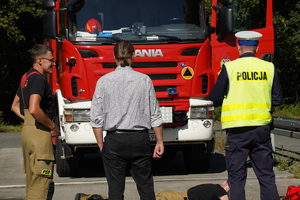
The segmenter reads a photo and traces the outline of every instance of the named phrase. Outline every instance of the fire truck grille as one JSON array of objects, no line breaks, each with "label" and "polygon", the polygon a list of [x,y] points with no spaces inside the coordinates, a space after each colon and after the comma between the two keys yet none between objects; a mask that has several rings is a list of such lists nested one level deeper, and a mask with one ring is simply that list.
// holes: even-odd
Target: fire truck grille
[{"label": "fire truck grille", "polygon": [[[169,67],[177,67],[178,62],[148,62],[150,63],[146,62],[135,62],[134,64],[133,62],[132,68],[152,68]],[[102,66],[104,68],[116,68],[116,64],[114,63],[103,63]]]},{"label": "fire truck grille", "polygon": [[175,74],[148,74],[148,75],[151,79],[152,80],[156,80],[171,79],[176,79],[177,77],[177,75]]},{"label": "fire truck grille", "polygon": [[207,74],[203,74],[202,76],[201,74],[202,80],[202,94],[206,94],[208,91],[208,78]]},{"label": "fire truck grille", "polygon": [[167,92],[168,88],[177,88],[174,86],[154,86],[155,91],[158,92],[165,92],[163,91]]},{"label": "fire truck grille", "polygon": [[72,89],[72,93],[74,97],[77,97],[78,95],[77,78],[73,77],[71,80]]},{"label": "fire truck grille", "polygon": [[160,101],[174,101],[174,98],[157,98],[159,102]]}]

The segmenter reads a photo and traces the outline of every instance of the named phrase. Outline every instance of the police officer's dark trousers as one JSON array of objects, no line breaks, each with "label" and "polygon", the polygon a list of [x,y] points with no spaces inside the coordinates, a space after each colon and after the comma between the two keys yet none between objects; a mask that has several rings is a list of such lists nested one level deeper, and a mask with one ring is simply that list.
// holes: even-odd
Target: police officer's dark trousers
[{"label": "police officer's dark trousers", "polygon": [[227,129],[226,156],[226,162],[228,173],[228,181],[230,189],[228,194],[230,200],[245,200],[245,193],[244,189],[246,181],[247,175],[247,157],[249,156],[254,171],[259,181],[260,187],[260,192],[261,200],[279,200],[279,196],[275,182],[275,175],[273,169],[273,163],[271,142],[270,133],[270,125],[264,125],[262,126],[235,128]]},{"label": "police officer's dark trousers", "polygon": [[24,123],[21,135],[22,148],[23,152],[24,169],[26,174],[26,200],[51,200],[54,192],[53,174],[54,160],[53,147],[51,135],[49,129],[37,122],[29,112],[26,108],[24,111],[25,117]]},{"label": "police officer's dark trousers", "polygon": [[106,177],[108,182],[109,190],[108,195],[110,200],[123,200],[124,196],[126,171],[128,167],[133,178],[136,183],[139,195],[141,200],[155,200],[154,187],[153,182],[151,161],[152,157],[151,145],[149,137],[148,131],[143,131],[141,132],[108,132],[105,138],[104,145],[102,151],[102,156]]}]

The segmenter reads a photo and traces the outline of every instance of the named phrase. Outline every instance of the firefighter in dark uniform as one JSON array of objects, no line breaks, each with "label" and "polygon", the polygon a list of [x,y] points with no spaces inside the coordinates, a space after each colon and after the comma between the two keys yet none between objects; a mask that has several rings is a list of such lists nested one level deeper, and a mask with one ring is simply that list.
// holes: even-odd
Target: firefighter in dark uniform
[{"label": "firefighter in dark uniform", "polygon": [[230,200],[245,200],[245,193],[244,189],[247,176],[247,158],[249,157],[252,163],[252,166],[260,184],[260,192],[261,200],[280,200],[275,182],[275,175],[273,169],[273,163],[271,141],[270,133],[272,128],[272,107],[283,104],[283,98],[280,83],[274,65],[270,62],[259,59],[255,55],[258,49],[258,41],[262,36],[260,33],[252,31],[242,31],[235,34],[238,39],[238,50],[240,57],[234,61],[226,62],[223,66],[220,74],[210,96],[215,105],[222,105],[221,117],[222,129],[226,129],[227,136],[226,147],[226,164],[228,172],[228,181],[230,190],[228,194]]},{"label": "firefighter in dark uniform", "polygon": [[48,73],[52,73],[52,66],[55,65],[53,55],[53,51],[50,47],[40,44],[36,44],[31,51],[31,57],[33,64],[33,66],[22,78],[11,108],[20,118],[24,119],[24,122],[21,135],[21,139],[24,163],[24,168],[26,175],[26,200],[51,200],[54,192],[53,174],[54,156],[52,138],[59,134],[59,129],[52,120],[53,99],[51,90],[44,75]]}]

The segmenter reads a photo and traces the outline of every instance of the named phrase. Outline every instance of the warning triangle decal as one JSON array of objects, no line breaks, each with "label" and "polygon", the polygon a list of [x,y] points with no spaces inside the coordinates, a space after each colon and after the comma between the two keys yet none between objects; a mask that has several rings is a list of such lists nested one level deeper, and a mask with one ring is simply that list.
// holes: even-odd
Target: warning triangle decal
[{"label": "warning triangle decal", "polygon": [[190,68],[186,68],[186,70],[184,74],[182,75],[185,76],[192,76],[192,74],[189,69]]},{"label": "warning triangle decal", "polygon": [[181,74],[184,79],[190,79],[194,76],[194,72],[192,68],[190,67],[186,67],[182,69]]}]

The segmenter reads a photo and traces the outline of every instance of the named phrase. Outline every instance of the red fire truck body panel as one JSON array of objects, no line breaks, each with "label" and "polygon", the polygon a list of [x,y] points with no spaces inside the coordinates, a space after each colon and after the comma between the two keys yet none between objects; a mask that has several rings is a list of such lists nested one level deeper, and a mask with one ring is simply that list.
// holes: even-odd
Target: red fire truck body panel
[{"label": "red fire truck body panel", "polygon": [[[178,89],[178,95],[174,96],[170,96],[165,92],[157,92],[157,98],[164,98],[174,97],[179,98],[186,98],[200,96],[204,97],[209,95],[208,91],[212,88],[213,84],[212,80],[209,85],[202,85],[202,81],[203,77],[210,77],[207,79],[211,80],[212,74],[209,59],[210,55],[209,46],[209,42],[208,38],[204,44],[186,44],[158,45],[134,45],[135,51],[137,52],[134,61],[134,70],[150,75],[156,75],[171,74],[175,76],[174,79],[166,80],[153,80],[154,85],[158,87],[162,86],[176,86]],[[63,96],[69,99],[92,99],[93,94],[97,80],[102,76],[114,70],[116,66],[112,56],[113,52],[113,46],[102,46],[100,47],[96,45],[92,46],[75,45],[68,41],[64,40],[61,53],[61,63],[59,63],[58,70],[61,74],[59,79]],[[97,53],[100,57],[82,58],[77,50],[79,49],[92,51]],[[199,48],[199,53],[195,56],[185,56],[179,55],[186,49],[190,49],[192,48]],[[72,92],[72,80],[76,80],[78,90],[83,90],[75,96]],[[139,63],[152,63],[153,65],[149,65],[147,68],[139,67]],[[71,58],[76,59],[76,64],[71,67],[69,63]],[[105,64],[110,64],[110,67],[105,67]],[[170,64],[166,67],[163,67],[164,64]]]}]

